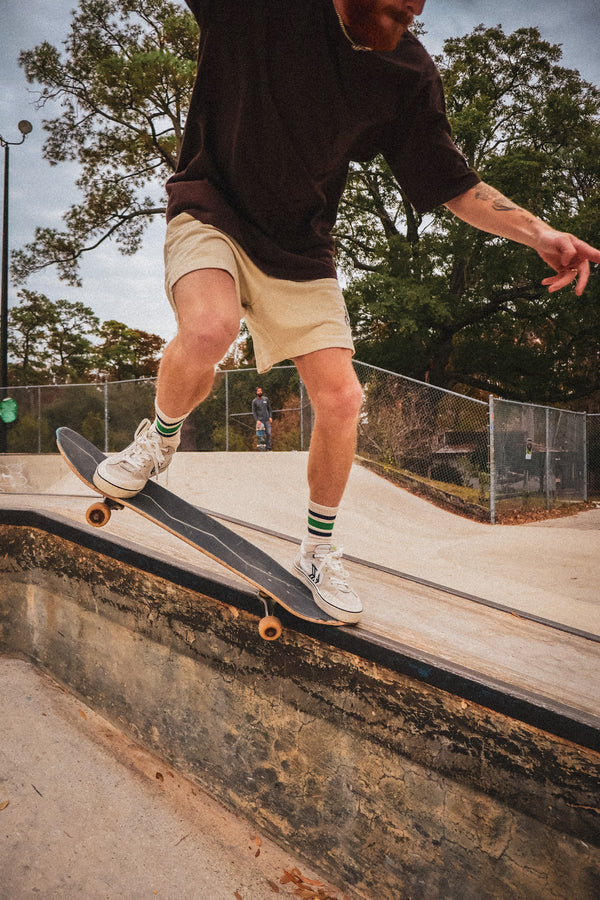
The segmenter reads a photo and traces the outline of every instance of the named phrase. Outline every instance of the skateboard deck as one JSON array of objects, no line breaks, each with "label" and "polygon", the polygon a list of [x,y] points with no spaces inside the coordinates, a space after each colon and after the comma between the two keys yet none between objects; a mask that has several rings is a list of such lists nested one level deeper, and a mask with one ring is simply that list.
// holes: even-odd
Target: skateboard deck
[{"label": "skateboard deck", "polygon": [[142,515],[238,575],[255,588],[267,614],[259,623],[259,632],[266,640],[274,640],[281,635],[281,623],[273,614],[274,607],[278,604],[299,618],[324,625],[339,625],[343,624],[320,609],[315,603],[310,590],[271,557],[218,521],[151,479],[141,492],[127,499],[106,496],[93,484],[92,477],[97,465],[105,458],[105,454],[75,431],[65,427],[57,429],[57,447],[73,472],[91,489],[102,495],[104,499],[91,505],[86,514],[88,523],[98,528],[108,522],[112,510],[127,507]]}]

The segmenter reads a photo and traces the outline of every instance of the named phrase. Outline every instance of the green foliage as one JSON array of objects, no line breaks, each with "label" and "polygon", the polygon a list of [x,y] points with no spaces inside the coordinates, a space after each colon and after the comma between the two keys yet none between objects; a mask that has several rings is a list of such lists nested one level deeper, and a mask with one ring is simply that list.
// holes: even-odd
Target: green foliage
[{"label": "green foliage", "polygon": [[160,353],[166,342],[159,336],[133,329],[113,319],[103,323],[98,332],[101,342],[97,350],[99,374],[109,380],[125,380],[156,376]]},{"label": "green foliage", "polygon": [[97,412],[89,412],[83,420],[81,427],[81,434],[92,443],[100,447],[104,446],[105,427],[103,417]]},{"label": "green foliage", "polygon": [[19,295],[20,304],[10,309],[9,326],[10,381],[11,385],[74,383],[102,379],[113,380],[152,377],[156,375],[160,354],[165,342],[158,336],[135,329],[113,320],[100,324],[92,310],[81,303],[64,300],[52,301],[42,293],[22,290]]},{"label": "green foliage", "polygon": [[43,154],[52,165],[76,160],[81,168],[77,184],[84,196],[64,215],[65,230],[38,228],[31,243],[13,255],[13,277],[22,281],[32,272],[54,263],[63,279],[79,285],[78,261],[82,253],[112,236],[122,253],[132,254],[138,249],[149,217],[164,210],[164,180],[175,168],[196,67],[198,28],[192,15],[170,0],[80,0],[62,52],[47,42],[21,53],[19,59],[29,83],[39,85],[38,106],[46,108],[51,102],[60,104],[60,115],[44,121],[48,135]]},{"label": "green foliage", "polygon": [[[600,333],[600,287],[594,275],[583,298],[577,300],[570,288],[549,296],[539,282],[549,272],[532,250],[480,233],[452,217],[444,207],[423,218],[416,214],[382,159],[353,164],[336,227],[339,266],[348,283],[346,296],[362,360],[446,387],[479,394],[491,391],[521,400],[573,402],[600,392],[598,337]],[[163,182],[175,167],[195,72],[198,32],[193,16],[170,0],[80,0],[62,50],[45,42],[19,57],[29,83],[39,85],[39,105],[59,104],[59,113],[44,123],[49,135],[43,152],[52,165],[75,160],[80,168],[81,201],[65,214],[65,230],[39,229],[32,243],[14,255],[14,274],[23,279],[32,271],[54,263],[65,280],[78,284],[78,258],[111,235],[124,254],[137,251],[149,216],[164,212]],[[455,139],[467,159],[488,182],[559,229],[570,230],[594,245],[600,232],[600,92],[561,64],[561,48],[542,40],[536,28],[522,28],[507,36],[501,27],[477,27],[471,34],[447,40],[439,60]],[[21,377],[29,382],[54,376],[60,345],[47,341],[51,320],[34,312],[19,324],[19,337],[12,351]],[[103,361],[96,366],[106,377],[126,378],[152,371],[158,347],[138,332],[136,353],[128,354],[126,330],[103,334]],[[63,377],[73,378],[90,369],[85,343],[63,355]]]},{"label": "green foliage", "polygon": [[[539,282],[549,272],[536,254],[524,247],[476,231],[455,218],[443,207],[420,221],[394,183],[383,160],[354,166],[338,224],[339,260],[349,280],[346,297],[356,335],[358,356],[368,362],[449,388],[478,393],[494,392],[517,399],[553,402],[590,395],[600,388],[598,372],[598,338],[600,334],[600,285],[593,275],[584,298],[576,298],[571,288],[550,296]],[[470,35],[446,41],[439,62],[445,84],[449,114],[458,146],[484,179],[561,230],[570,230],[594,245],[600,232],[600,91],[582,80],[577,72],[560,67],[561,49],[541,40],[537,28],[521,29],[507,36],[500,27],[486,29],[481,25]]]},{"label": "green foliage", "polygon": [[42,293],[25,290],[19,293],[19,305],[10,309],[8,322],[9,338],[8,347],[11,360],[10,378],[11,384],[37,384],[72,381],[84,381],[89,379],[96,359],[94,346],[91,339],[95,335],[99,321],[91,309],[80,302],[72,302],[65,300],[51,301]]},{"label": "green foliage", "polygon": [[301,448],[299,397],[300,384],[297,372],[293,366],[275,368],[263,376],[257,375],[257,371],[242,368],[227,372],[218,372],[211,394],[189,417],[186,432],[182,437],[182,445],[186,450],[207,451],[211,450],[256,451],[256,433],[251,408],[257,386],[262,386],[270,401],[273,412],[273,449],[278,450],[297,450]]},{"label": "green foliage", "polygon": [[50,430],[46,421],[31,413],[19,414],[18,420],[7,429],[7,442],[9,453],[24,453],[37,452],[39,445],[43,452],[51,452],[55,447],[54,435]]}]

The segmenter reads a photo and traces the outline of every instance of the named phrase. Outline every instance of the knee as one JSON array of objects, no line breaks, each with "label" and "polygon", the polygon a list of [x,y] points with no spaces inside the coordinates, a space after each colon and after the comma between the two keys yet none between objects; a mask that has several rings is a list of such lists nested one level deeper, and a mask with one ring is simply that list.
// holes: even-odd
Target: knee
[{"label": "knee", "polygon": [[313,401],[316,416],[322,415],[327,417],[329,421],[341,423],[353,423],[358,420],[363,398],[362,388],[356,379],[350,379],[344,382],[334,385],[327,389],[321,390]]},{"label": "knee", "polygon": [[192,363],[197,358],[204,364],[216,364],[222,359],[238,334],[240,323],[240,309],[233,278],[229,273],[219,269],[199,269],[182,276],[173,287],[173,294],[178,320],[177,345]]},{"label": "knee", "polygon": [[209,320],[204,318],[197,320],[180,323],[177,336],[183,351],[189,359],[198,358],[216,365],[225,355],[239,332],[239,321],[217,315]]}]

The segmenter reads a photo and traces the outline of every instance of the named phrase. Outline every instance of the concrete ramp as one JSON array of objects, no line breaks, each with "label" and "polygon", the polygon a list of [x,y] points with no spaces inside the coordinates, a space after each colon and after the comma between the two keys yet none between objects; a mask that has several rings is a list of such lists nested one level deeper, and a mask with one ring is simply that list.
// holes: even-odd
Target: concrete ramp
[{"label": "concrete ramp", "polygon": [[[288,618],[282,640],[268,644],[257,636],[257,599],[227,578],[126,538],[76,525],[68,517],[5,508],[0,533],[0,652],[29,658],[131,737],[271,836],[279,845],[310,860],[349,895],[357,898],[410,897],[416,900],[495,900],[499,898],[597,898],[600,881],[600,830],[598,826],[600,731],[595,715],[557,703],[546,703],[441,659],[366,628],[325,630]],[[548,654],[552,652],[552,632],[547,630]]]}]

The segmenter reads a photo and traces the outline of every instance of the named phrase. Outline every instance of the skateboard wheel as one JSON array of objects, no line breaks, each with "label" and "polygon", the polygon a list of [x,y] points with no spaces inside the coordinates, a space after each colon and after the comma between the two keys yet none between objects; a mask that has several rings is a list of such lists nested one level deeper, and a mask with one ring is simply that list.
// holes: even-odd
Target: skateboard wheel
[{"label": "skateboard wheel", "polygon": [[94,527],[101,527],[107,524],[111,515],[111,511],[108,505],[102,500],[91,505],[86,512],[86,521]]},{"label": "skateboard wheel", "polygon": [[270,615],[262,618],[259,623],[259,635],[265,640],[273,641],[279,638],[282,632],[282,626],[280,620],[276,616]]}]

